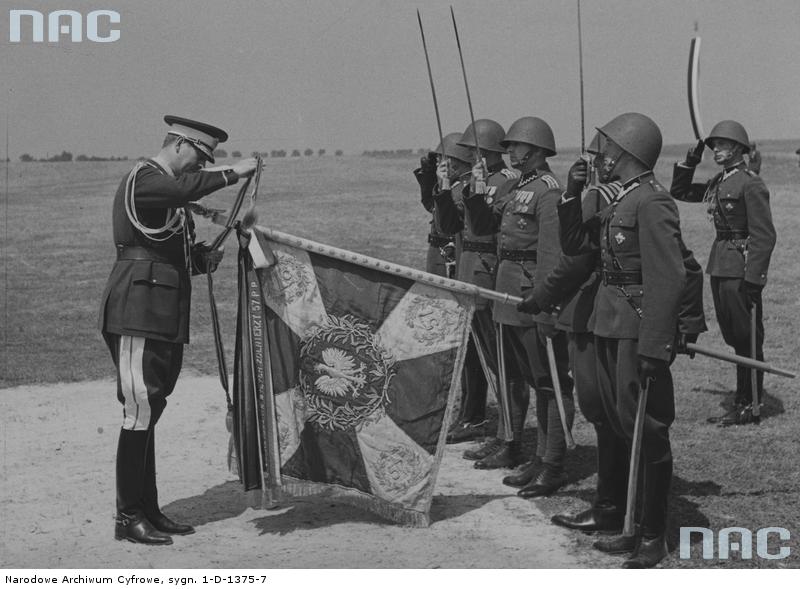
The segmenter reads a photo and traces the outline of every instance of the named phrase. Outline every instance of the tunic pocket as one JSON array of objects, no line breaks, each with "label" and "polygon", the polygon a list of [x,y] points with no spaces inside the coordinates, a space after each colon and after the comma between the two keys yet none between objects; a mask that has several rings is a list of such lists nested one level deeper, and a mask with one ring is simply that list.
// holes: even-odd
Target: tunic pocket
[{"label": "tunic pocket", "polygon": [[127,327],[138,330],[171,337],[177,334],[180,317],[180,309],[181,278],[178,270],[170,265],[157,262],[151,262],[144,264],[139,264],[133,269],[127,304],[126,315],[129,319]]}]

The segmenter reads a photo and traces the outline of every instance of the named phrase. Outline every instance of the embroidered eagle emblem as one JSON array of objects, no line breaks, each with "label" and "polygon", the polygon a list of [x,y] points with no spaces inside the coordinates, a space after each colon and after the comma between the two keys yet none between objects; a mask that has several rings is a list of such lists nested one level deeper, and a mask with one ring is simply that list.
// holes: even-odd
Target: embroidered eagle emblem
[{"label": "embroidered eagle emblem", "polygon": [[344,397],[349,391],[354,397],[359,395],[359,389],[365,382],[364,365],[357,366],[354,359],[341,349],[335,348],[327,348],[321,352],[323,362],[315,364],[315,369],[322,375],[317,378],[314,383],[318,390],[327,395],[338,397]]}]

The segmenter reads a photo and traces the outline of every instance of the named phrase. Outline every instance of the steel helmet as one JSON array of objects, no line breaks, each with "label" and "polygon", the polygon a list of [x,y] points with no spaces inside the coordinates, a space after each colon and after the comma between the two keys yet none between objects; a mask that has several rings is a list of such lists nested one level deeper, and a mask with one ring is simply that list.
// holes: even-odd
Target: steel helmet
[{"label": "steel helmet", "polygon": [[504,153],[506,152],[505,148],[500,144],[505,135],[505,131],[501,125],[495,121],[488,119],[479,119],[474,122],[474,130],[472,123],[468,126],[458,144],[473,149],[476,147],[475,136],[475,129],[477,130],[478,147],[482,150]]},{"label": "steel helmet", "polygon": [[434,151],[437,155],[442,153],[442,142],[444,145],[444,155],[461,161],[467,163],[471,163],[474,158],[473,152],[471,152],[468,148],[458,144],[459,141],[462,137],[462,133],[455,132],[447,134],[443,137],[443,141],[441,141]]},{"label": "steel helmet", "polygon": [[707,146],[711,148],[711,141],[714,139],[725,139],[733,141],[743,146],[745,154],[750,151],[750,142],[746,131],[740,123],[732,120],[725,120],[716,124],[704,141]]},{"label": "steel helmet", "polygon": [[615,143],[625,151],[647,166],[648,169],[653,169],[660,154],[662,143],[662,136],[660,130],[653,120],[641,113],[625,113],[616,117],[602,127],[597,128],[598,132]]},{"label": "steel helmet", "polygon": [[522,117],[514,122],[509,129],[504,138],[500,143],[503,147],[507,149],[510,142],[514,142],[523,143],[544,149],[548,152],[549,156],[556,156],[556,150],[553,132],[550,126],[543,120],[537,117]]}]

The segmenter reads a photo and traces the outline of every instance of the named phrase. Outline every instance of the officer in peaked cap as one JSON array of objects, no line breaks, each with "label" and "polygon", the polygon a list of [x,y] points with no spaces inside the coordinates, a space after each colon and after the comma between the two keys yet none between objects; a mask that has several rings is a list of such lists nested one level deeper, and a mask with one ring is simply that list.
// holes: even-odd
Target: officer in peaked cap
[{"label": "officer in peaked cap", "polygon": [[[715,311],[724,341],[739,355],[751,357],[751,314],[755,312],[756,334],[755,359],[763,360],[764,329],[762,315],[762,291],[766,283],[770,258],[776,242],[776,233],[772,219],[768,190],[763,180],[747,166],[743,156],[751,150],[751,144],[743,126],[736,121],[726,120],[715,125],[708,137],[689,152],[685,160],[675,165],[670,193],[678,200],[705,203],[715,234],[706,270],[710,278]],[[738,366],[733,409],[722,416],[708,419],[722,426],[737,425],[758,422],[753,414],[751,369]],[[714,151],[714,160],[723,170],[706,183],[693,183],[694,169],[700,163],[705,146]],[[756,397],[760,403],[763,393],[763,372],[758,371]]]},{"label": "officer in peaked cap", "polygon": [[252,174],[258,166],[254,158],[244,159],[222,169],[202,171],[205,161],[214,162],[214,148],[229,137],[223,130],[208,124],[176,116],[165,116],[169,129],[157,156],[138,164],[121,180],[112,207],[112,224],[116,258],[102,297],[99,325],[117,370],[117,398],[123,406],[123,420],[118,442],[116,464],[116,539],[154,545],[172,544],[171,534],[193,534],[193,526],[172,521],[159,507],[155,463],[155,427],[166,405],[166,398],[173,390],[181,368],[184,344],[188,342],[192,275],[214,271],[221,260],[221,251],[211,251],[204,243],[195,243],[194,224],[187,205]]}]

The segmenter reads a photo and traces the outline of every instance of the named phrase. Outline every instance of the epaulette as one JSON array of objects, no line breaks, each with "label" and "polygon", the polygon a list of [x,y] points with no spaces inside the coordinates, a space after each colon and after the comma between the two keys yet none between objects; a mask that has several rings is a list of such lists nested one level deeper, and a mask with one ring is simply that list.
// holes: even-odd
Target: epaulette
[{"label": "epaulette", "polygon": [[653,179],[648,182],[648,183],[654,191],[659,192],[667,192],[667,191],[657,180]]},{"label": "epaulette", "polygon": [[755,177],[759,175],[749,169],[744,169],[745,172],[752,177]]},{"label": "epaulette", "polygon": [[515,179],[519,177],[521,173],[517,170],[509,168],[504,168],[499,172],[508,178],[511,179]]},{"label": "epaulette", "polygon": [[547,185],[549,189],[557,189],[560,187],[558,182],[555,178],[548,174],[545,174],[538,177],[537,179],[541,180]]},{"label": "epaulette", "polygon": [[616,181],[606,184],[600,184],[594,187],[604,200],[606,204],[610,204],[616,197],[619,193],[622,187],[621,182]]}]

